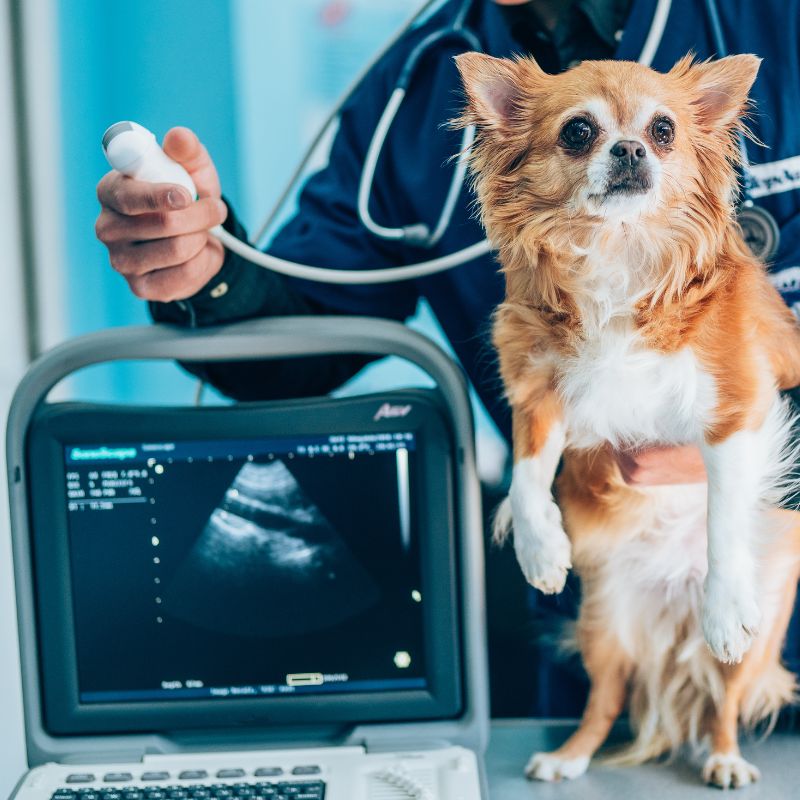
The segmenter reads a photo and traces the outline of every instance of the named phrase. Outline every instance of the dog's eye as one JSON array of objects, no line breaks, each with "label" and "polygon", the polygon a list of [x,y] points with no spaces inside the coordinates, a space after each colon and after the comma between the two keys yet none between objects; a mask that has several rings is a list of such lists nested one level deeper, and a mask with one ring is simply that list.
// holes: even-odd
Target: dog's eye
[{"label": "dog's eye", "polygon": [[675,135],[674,123],[669,119],[665,117],[659,117],[654,120],[651,126],[651,136],[656,143],[661,146],[668,146],[673,142]]},{"label": "dog's eye", "polygon": [[562,145],[567,148],[573,150],[583,150],[593,141],[596,136],[596,130],[592,123],[587,119],[582,117],[577,117],[567,122],[561,130],[560,139]]}]

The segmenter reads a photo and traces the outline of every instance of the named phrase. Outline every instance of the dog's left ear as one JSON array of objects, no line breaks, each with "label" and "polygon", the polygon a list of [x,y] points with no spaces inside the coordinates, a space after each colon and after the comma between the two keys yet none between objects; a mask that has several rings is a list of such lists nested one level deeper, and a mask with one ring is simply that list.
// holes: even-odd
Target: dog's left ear
[{"label": "dog's left ear", "polygon": [[747,108],[749,91],[753,84],[762,60],[753,54],[741,54],[693,65],[688,73],[694,78],[696,89],[696,96],[693,102],[700,123],[708,128],[728,127],[734,123]]},{"label": "dog's left ear", "polygon": [[[496,58],[475,52],[468,52],[455,57],[455,61],[465,87],[469,102],[469,109],[475,122],[491,128],[502,129],[510,126],[519,107],[522,96],[522,71],[524,62]],[[538,70],[538,65],[531,63]]]}]

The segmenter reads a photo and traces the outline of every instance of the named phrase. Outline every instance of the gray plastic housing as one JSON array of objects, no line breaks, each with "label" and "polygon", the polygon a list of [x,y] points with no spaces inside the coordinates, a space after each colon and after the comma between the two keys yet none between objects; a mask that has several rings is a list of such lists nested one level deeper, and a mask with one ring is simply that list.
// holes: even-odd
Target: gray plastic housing
[{"label": "gray plastic housing", "polygon": [[[32,767],[50,761],[61,762],[139,760],[146,753],[169,753],[227,749],[358,744],[372,751],[458,744],[482,753],[488,741],[489,712],[481,504],[474,449],[473,422],[466,381],[460,367],[432,341],[396,322],[362,317],[284,317],[210,328],[186,329],[164,325],[111,329],[68,341],[37,359],[20,382],[11,404],[7,427],[7,462],[28,765]],[[236,361],[346,353],[399,356],[419,366],[435,380],[451,424],[456,457],[457,554],[460,560],[459,602],[462,623],[464,712],[458,719],[374,724],[333,728],[322,726],[230,731],[215,729],[204,732],[169,732],[128,735],[51,736],[44,728],[38,659],[36,620],[26,470],[26,438],[33,415],[55,385],[79,369],[101,363],[130,360],[178,360],[188,362]]]}]

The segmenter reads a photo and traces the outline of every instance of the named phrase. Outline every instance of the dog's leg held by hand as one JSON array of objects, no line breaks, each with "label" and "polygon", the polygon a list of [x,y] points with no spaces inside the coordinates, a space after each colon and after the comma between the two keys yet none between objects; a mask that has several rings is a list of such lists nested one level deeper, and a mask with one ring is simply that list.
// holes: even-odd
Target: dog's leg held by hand
[{"label": "dog's leg held by hand", "polygon": [[494,535],[496,541],[502,542],[512,527],[515,552],[521,568],[528,582],[534,587],[547,594],[562,592],[571,563],[571,546],[563,527],[560,511],[553,499],[551,489],[555,474],[565,444],[565,432],[556,401],[552,395],[548,395],[532,412],[515,409],[513,418],[515,462],[510,493],[497,513]]}]

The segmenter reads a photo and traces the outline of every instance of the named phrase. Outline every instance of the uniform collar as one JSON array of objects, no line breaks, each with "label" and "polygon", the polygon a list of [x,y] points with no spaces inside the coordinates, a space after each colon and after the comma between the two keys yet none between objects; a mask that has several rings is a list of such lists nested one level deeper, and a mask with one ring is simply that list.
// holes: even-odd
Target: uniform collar
[{"label": "uniform collar", "polygon": [[[470,23],[483,41],[485,52],[496,57],[509,57],[520,49],[512,37],[499,6],[492,0],[477,0],[474,5]],[[615,53],[615,59],[638,60],[643,48],[652,24],[659,0],[633,0],[627,19],[623,27],[624,33]],[[674,14],[677,6],[682,4],[681,0],[673,0],[670,15]]]},{"label": "uniform collar", "polygon": [[569,38],[581,22],[579,17],[583,17],[589,23],[597,37],[614,49],[617,39],[617,31],[622,27],[631,4],[631,0],[574,0],[568,12],[562,16],[554,30],[550,31],[541,23],[537,14],[531,7],[533,0],[528,0],[521,4],[499,6],[501,15],[514,32],[514,25],[524,25],[526,30],[538,31],[540,35],[557,42]]},{"label": "uniform collar", "polygon": [[618,40],[617,33],[623,27],[631,5],[631,0],[577,0],[575,5],[587,18],[598,35],[608,44],[614,46]]}]

